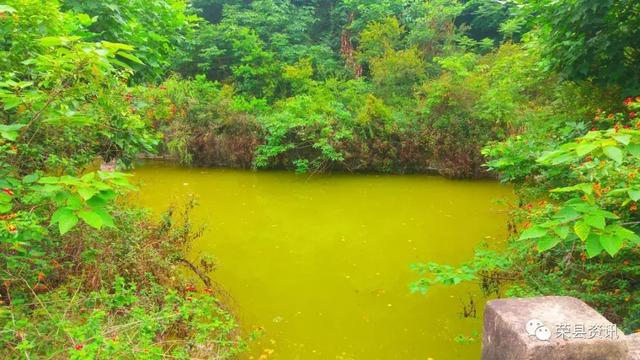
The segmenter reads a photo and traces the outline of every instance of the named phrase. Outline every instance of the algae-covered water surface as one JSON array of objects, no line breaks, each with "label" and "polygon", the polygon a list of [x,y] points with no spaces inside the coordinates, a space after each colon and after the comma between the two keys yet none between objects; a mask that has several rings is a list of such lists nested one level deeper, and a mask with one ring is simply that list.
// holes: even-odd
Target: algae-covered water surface
[{"label": "algae-covered water surface", "polygon": [[[262,334],[243,359],[471,359],[479,357],[482,306],[484,300],[478,286],[472,284],[454,287],[433,287],[426,295],[410,294],[408,284],[417,277],[409,268],[410,263],[431,261],[458,264],[470,258],[475,248],[483,242],[500,243],[506,236],[506,212],[496,200],[510,198],[512,189],[491,181],[456,181],[427,175],[364,175],[340,174],[313,176],[279,172],[257,172],[223,169],[184,168],[165,163],[150,162],[133,172],[141,188],[136,200],[158,213],[193,196],[198,202],[192,217],[197,223],[206,224],[205,233],[192,245],[193,256],[204,255],[214,256],[217,265],[212,277],[222,285],[231,298],[230,306],[245,332],[260,329]],[[463,317],[463,308],[471,299],[476,303],[477,317]],[[467,339],[462,344],[454,339],[461,335]]]}]

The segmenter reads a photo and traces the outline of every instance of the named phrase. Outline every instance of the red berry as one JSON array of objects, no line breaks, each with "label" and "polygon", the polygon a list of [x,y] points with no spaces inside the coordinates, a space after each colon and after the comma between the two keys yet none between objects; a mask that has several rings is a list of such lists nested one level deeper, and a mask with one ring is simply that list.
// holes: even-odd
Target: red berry
[{"label": "red berry", "polygon": [[73,347],[77,350],[82,350],[83,348],[83,344],[78,344]]}]

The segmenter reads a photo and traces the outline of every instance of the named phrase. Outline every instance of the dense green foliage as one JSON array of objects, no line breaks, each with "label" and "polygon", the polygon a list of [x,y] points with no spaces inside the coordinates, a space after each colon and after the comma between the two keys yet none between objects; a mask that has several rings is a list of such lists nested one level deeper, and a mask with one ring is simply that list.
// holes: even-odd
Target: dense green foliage
[{"label": "dense green foliage", "polygon": [[[185,216],[167,217],[157,225],[144,213],[117,203],[117,196],[133,189],[124,173],[94,171],[96,160],[117,160],[124,166],[128,166],[138,153],[153,150],[159,137],[124,100],[130,95],[126,84],[132,72],[126,61],[139,62],[131,45],[95,40],[87,27],[92,23],[86,15],[60,11],[56,2],[18,0],[0,6],[0,177],[0,304],[0,358],[118,358],[133,357],[156,358],[229,357],[242,347],[242,341],[237,337],[235,320],[218,303],[212,289],[202,292],[175,277],[175,267],[188,261],[184,257],[192,231]],[[173,218],[183,219],[184,223],[174,223]]]},{"label": "dense green foliage", "polygon": [[624,86],[629,91],[638,91],[640,79],[640,30],[637,25],[640,20],[640,4],[633,0],[564,0],[558,1],[536,0],[530,2],[527,7],[528,15],[536,29],[536,35],[540,37],[541,47],[545,54],[545,66],[557,70],[568,79],[575,80],[589,79],[602,84],[611,84]]},{"label": "dense green foliage", "polygon": [[370,3],[366,2],[296,3],[285,1],[262,0],[249,3],[194,2],[194,6],[210,21],[200,23],[189,43],[187,60],[175,64],[178,74],[155,88],[139,87],[132,102],[146,120],[165,134],[165,152],[185,163],[263,168],[287,168],[302,172],[334,170],[400,172],[435,170],[452,177],[485,177],[481,148],[488,141],[505,139],[529,119],[516,116],[533,107],[549,108],[554,100],[549,91],[539,91],[558,84],[558,78],[547,76],[538,65],[539,55],[509,41],[520,34],[524,25],[501,27],[501,21],[517,23],[511,4],[497,9],[492,1],[442,1]]},{"label": "dense green foliage", "polygon": [[[617,1],[534,1],[522,7],[520,16],[529,17],[531,31],[522,37],[529,53],[536,53],[547,81],[553,78],[552,70],[558,74],[556,82],[538,90],[551,100],[548,108],[526,106],[523,112],[513,112],[508,116],[528,120],[506,141],[488,143],[482,154],[488,159],[486,166],[504,181],[515,185],[519,203],[513,207],[510,225],[511,238],[506,249],[498,252],[485,249],[479,250],[473,260],[457,267],[432,263],[414,265],[415,270],[423,276],[411,285],[413,291],[423,292],[435,284],[455,284],[465,281],[479,281],[487,292],[499,291],[499,285],[506,282],[507,295],[570,295],[584,299],[628,332],[640,329],[639,255],[640,233],[637,203],[640,198],[637,176],[640,153],[640,124],[637,117],[640,98],[620,96],[636,92],[638,51],[637,32],[640,21],[636,2]],[[525,79],[516,79],[519,86]]]},{"label": "dense green foliage", "polygon": [[[640,5],[632,0],[517,1],[469,0],[383,1],[196,0],[108,1],[11,0],[0,6],[0,263],[3,329],[0,333],[1,356],[93,358],[98,353],[108,357],[228,357],[243,347],[231,318],[208,289],[202,293],[169,275],[178,264],[191,264],[183,255],[191,235],[188,221],[178,226],[170,215],[157,225],[148,216],[117,201],[132,188],[123,173],[93,171],[99,161],[114,161],[126,169],[138,155],[159,152],[187,164],[293,169],[299,172],[332,171],[424,172],[434,170],[451,177],[497,176],[515,186],[519,203],[513,206],[510,245],[501,252],[479,249],[474,260],[460,267],[418,263],[414,268],[425,276],[412,285],[414,291],[425,291],[431,284],[481,279],[487,289],[508,278],[511,294],[570,294],[584,299],[630,331],[640,328],[638,181],[640,146],[638,83],[640,79]],[[100,255],[118,259],[119,263],[97,262]]]}]

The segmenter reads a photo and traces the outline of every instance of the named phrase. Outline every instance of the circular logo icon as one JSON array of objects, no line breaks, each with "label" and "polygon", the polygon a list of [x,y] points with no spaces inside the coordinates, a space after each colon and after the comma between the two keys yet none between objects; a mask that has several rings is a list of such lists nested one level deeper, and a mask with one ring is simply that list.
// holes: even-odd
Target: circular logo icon
[{"label": "circular logo icon", "polygon": [[535,319],[531,319],[526,323],[525,327],[526,331],[529,336],[535,336],[539,340],[544,341],[548,341],[551,337],[551,331],[545,326],[541,320]]}]

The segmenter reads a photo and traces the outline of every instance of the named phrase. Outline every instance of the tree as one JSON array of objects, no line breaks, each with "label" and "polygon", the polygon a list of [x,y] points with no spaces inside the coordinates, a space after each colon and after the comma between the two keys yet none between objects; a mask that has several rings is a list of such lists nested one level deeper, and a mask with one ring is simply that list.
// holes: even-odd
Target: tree
[{"label": "tree", "polygon": [[586,80],[591,79],[601,84],[621,85],[631,91],[637,91],[640,80],[640,2],[633,0],[535,0],[526,5],[525,16],[532,21],[543,52],[544,62],[548,69],[558,70],[568,80]]}]

